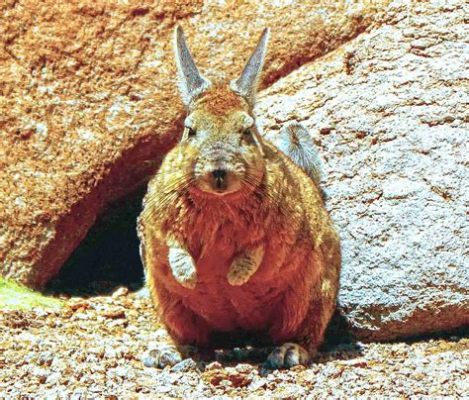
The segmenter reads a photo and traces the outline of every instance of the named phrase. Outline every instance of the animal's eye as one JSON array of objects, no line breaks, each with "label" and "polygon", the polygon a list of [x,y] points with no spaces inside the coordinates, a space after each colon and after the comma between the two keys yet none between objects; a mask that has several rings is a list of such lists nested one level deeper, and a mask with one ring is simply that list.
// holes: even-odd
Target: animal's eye
[{"label": "animal's eye", "polygon": [[192,137],[196,135],[196,131],[193,129],[189,127],[185,127],[186,131],[186,132],[187,137]]},{"label": "animal's eye", "polygon": [[246,143],[251,144],[255,143],[255,142],[252,130],[251,128],[247,128],[249,129],[245,129],[242,134],[242,140]]}]

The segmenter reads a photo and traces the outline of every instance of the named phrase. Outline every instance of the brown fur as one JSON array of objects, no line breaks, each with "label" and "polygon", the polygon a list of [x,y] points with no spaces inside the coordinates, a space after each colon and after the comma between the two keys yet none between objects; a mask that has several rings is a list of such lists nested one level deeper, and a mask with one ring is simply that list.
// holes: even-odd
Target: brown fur
[{"label": "brown fur", "polygon": [[[340,251],[339,238],[324,207],[318,187],[299,167],[270,143],[260,138],[261,152],[254,145],[244,161],[254,169],[256,178],[251,186],[243,184],[239,190],[221,197],[205,193],[192,183],[194,163],[204,158],[204,151],[184,140],[168,153],[159,171],[149,184],[138,228],[143,247],[142,251],[149,287],[159,314],[176,342],[210,346],[212,333],[240,330],[262,332],[276,343],[295,341],[313,352],[322,341],[325,329],[335,308],[340,266]],[[191,104],[190,111],[195,123],[214,133],[212,139],[222,141],[240,133],[234,128],[239,115],[249,111],[248,103],[225,87],[215,86]],[[168,238],[173,238],[184,245],[196,263],[198,279],[194,289],[185,288],[174,279],[168,264]],[[262,243],[265,247],[265,255],[259,268],[245,284],[234,287],[227,282],[227,274],[234,258],[241,253]]]},{"label": "brown fur", "polygon": [[195,101],[195,108],[202,107],[210,114],[216,116],[223,116],[227,115],[234,110],[248,110],[248,105],[246,101],[229,89],[227,85],[219,84],[207,90],[200,98]]}]

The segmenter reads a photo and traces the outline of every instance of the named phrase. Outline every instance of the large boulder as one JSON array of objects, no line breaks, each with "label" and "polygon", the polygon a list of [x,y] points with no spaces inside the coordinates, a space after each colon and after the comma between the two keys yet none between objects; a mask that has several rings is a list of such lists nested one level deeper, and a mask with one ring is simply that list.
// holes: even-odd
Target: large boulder
[{"label": "large boulder", "polygon": [[6,0],[0,6],[0,273],[32,287],[41,287],[54,275],[83,238],[105,204],[129,192],[144,181],[176,139],[183,110],[174,86],[175,69],[172,59],[172,32],[175,24],[180,23],[185,27],[189,43],[203,71],[216,71],[219,77],[238,73],[263,28],[269,25],[272,29],[271,51],[266,63],[265,86],[305,63],[337,47],[366,29],[385,0],[349,2],[308,1],[294,6],[287,2],[254,1],[250,2],[182,1],[113,2],[102,0],[58,1]]},{"label": "large boulder", "polygon": [[377,28],[358,37],[317,61],[304,66],[279,81],[263,93],[257,111],[267,136],[272,138],[283,123],[293,120],[300,121],[310,129],[327,167],[324,185],[329,197],[327,204],[342,236],[343,268],[339,301],[340,309],[354,333],[362,339],[384,340],[453,328],[469,324],[468,193],[469,85],[468,7],[461,2],[396,2],[391,4]]}]

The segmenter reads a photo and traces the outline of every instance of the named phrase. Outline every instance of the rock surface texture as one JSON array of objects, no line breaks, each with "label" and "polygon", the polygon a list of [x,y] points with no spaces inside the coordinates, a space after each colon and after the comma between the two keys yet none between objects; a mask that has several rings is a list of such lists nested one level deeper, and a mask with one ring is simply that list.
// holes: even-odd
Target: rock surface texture
[{"label": "rock surface texture", "polygon": [[469,50],[468,8],[463,2],[381,2],[303,2],[301,6],[279,1],[232,3],[184,1],[147,2],[143,7],[101,0],[69,2],[13,0],[0,5],[0,223],[0,274],[35,287],[42,287],[59,269],[87,232],[105,205],[143,183],[178,136],[182,111],[173,82],[175,74],[171,50],[171,36],[175,23],[183,24],[199,66],[209,78],[213,71],[231,76],[238,73],[264,25],[273,28],[263,87],[274,84],[261,94],[257,114],[268,138],[286,121],[300,120],[310,129],[327,167],[324,185],[329,197],[328,206],[342,236],[344,261],[340,307],[353,332],[362,338],[385,340],[460,326],[469,323],[469,275],[467,261],[467,167]]},{"label": "rock surface texture", "polygon": [[468,7],[459,2],[427,2],[410,5],[394,1],[384,15],[379,27],[364,34],[314,63],[305,66],[276,83],[263,94],[257,111],[267,136],[274,135],[281,124],[293,120],[301,121],[310,128],[327,166],[325,189],[329,196],[328,206],[342,236],[343,268],[341,280],[340,307],[354,333],[364,339],[387,340],[402,336],[449,329],[469,323],[468,204],[468,181],[467,162],[469,130],[469,29],[467,23]]},{"label": "rock surface texture", "polygon": [[204,73],[213,71],[233,77],[239,73],[263,28],[269,25],[272,29],[271,50],[266,65],[265,86],[305,63],[337,47],[366,29],[381,7],[380,2],[371,1],[347,2],[309,1],[292,7],[289,2],[251,1],[244,2],[190,1],[162,1],[130,2],[111,2],[103,0],[83,0],[71,2],[20,0],[6,0],[0,6],[0,273],[34,287],[41,287],[54,275],[83,238],[105,204],[135,188],[154,170],[162,156],[175,142],[183,110],[174,85],[175,70],[172,54],[172,31],[177,22],[184,26],[192,49]]}]

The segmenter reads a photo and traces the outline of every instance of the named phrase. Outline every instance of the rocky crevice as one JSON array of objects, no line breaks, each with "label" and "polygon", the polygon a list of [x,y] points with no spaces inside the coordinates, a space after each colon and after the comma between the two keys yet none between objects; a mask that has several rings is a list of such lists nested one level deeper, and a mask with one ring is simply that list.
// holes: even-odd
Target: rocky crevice
[{"label": "rocky crevice", "polygon": [[185,26],[192,49],[204,71],[218,71],[218,78],[238,73],[262,28],[270,25],[273,31],[270,55],[267,64],[266,83],[289,71],[289,62],[296,66],[324,53],[367,27],[386,2],[362,2],[351,5],[346,2],[305,4],[295,7],[265,3],[234,5],[205,2],[149,2],[139,7],[84,0],[77,3],[36,2],[20,0],[3,5],[0,33],[5,49],[0,67],[0,167],[0,245],[1,273],[32,286],[41,286],[57,272],[64,261],[82,239],[105,204],[130,191],[156,168],[159,159],[176,140],[182,107],[175,91],[171,47],[172,26],[179,21]]}]

